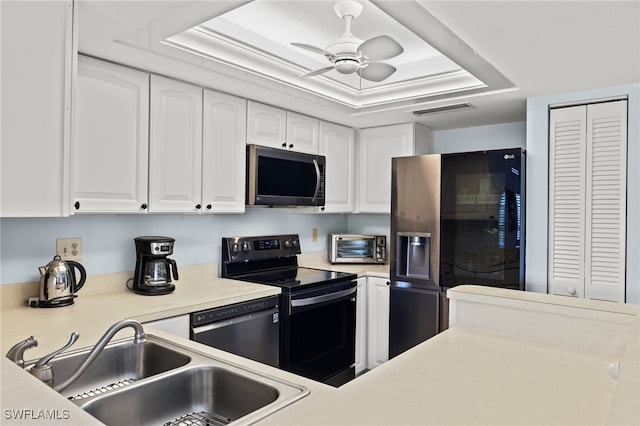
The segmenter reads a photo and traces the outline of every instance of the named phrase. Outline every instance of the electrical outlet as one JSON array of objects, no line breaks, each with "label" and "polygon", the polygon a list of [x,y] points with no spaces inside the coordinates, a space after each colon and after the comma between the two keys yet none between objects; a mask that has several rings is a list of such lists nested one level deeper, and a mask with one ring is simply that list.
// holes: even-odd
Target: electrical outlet
[{"label": "electrical outlet", "polygon": [[312,228],[312,242],[317,242],[318,238],[318,232],[317,228]]},{"label": "electrical outlet", "polygon": [[72,238],[60,238],[56,239],[56,254],[60,256],[62,260],[70,260],[77,261],[82,260],[82,237],[76,237]]}]

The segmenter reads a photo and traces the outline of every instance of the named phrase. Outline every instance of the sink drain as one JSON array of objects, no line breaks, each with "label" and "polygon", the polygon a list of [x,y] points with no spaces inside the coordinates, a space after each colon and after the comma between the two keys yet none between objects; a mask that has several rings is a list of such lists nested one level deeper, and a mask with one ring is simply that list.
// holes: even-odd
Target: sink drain
[{"label": "sink drain", "polygon": [[109,391],[123,387],[135,381],[135,379],[124,379],[117,382],[104,386],[100,388],[85,392],[72,396],[67,399],[71,400],[80,400],[105,393]]},{"label": "sink drain", "polygon": [[228,424],[233,420],[215,413],[201,412],[197,413],[190,413],[170,422],[165,423],[164,426],[220,426]]}]

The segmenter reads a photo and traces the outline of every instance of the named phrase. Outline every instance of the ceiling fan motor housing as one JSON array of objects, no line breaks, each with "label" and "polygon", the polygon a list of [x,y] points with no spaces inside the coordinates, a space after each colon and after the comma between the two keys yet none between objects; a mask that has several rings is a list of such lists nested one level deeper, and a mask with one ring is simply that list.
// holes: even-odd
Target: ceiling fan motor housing
[{"label": "ceiling fan motor housing", "polygon": [[343,74],[350,74],[355,72],[359,69],[360,65],[360,61],[356,58],[350,57],[339,58],[335,59],[334,63],[335,69],[339,72]]}]

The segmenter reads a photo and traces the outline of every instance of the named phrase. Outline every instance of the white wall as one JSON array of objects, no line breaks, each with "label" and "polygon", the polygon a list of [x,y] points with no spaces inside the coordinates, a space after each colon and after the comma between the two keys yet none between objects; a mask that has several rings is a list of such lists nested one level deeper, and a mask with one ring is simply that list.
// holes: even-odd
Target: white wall
[{"label": "white wall", "polygon": [[575,103],[621,96],[628,96],[628,178],[627,201],[627,287],[626,302],[640,304],[640,222],[637,215],[640,210],[640,171],[638,166],[640,162],[640,91],[639,84],[533,98],[527,101],[527,221],[526,285],[528,289],[545,293],[547,288],[548,182],[548,116],[549,105]]},{"label": "white wall", "polygon": [[[55,238],[81,236],[83,240],[83,264],[90,275],[115,272],[133,271],[135,263],[134,237],[144,235],[161,235],[176,238],[173,257],[178,265],[220,262],[221,237],[296,233],[300,235],[302,252],[325,250],[327,245],[326,234],[333,232],[344,232],[347,226],[347,215],[321,214],[299,214],[287,209],[252,208],[242,215],[80,215],[63,218],[5,218],[0,220],[1,249],[0,254],[0,284],[36,281],[40,278],[37,267],[44,265],[55,255]],[[318,228],[318,242],[311,242],[312,228]]]},{"label": "white wall", "polygon": [[523,122],[515,122],[502,124],[465,128],[443,131],[434,132],[434,143],[435,153],[450,153],[513,148],[526,148],[526,124]]}]

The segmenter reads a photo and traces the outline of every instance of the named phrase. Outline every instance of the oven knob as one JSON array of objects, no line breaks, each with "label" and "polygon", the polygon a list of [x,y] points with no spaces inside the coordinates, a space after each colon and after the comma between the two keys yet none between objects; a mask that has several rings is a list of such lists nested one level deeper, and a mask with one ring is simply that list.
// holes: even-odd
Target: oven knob
[{"label": "oven knob", "polygon": [[294,249],[295,248],[298,246],[298,241],[294,239],[294,240],[291,241],[291,245]]},{"label": "oven knob", "polygon": [[291,248],[291,241],[289,240],[284,240],[284,247],[287,248]]},{"label": "oven knob", "polygon": [[249,246],[248,242],[243,242],[242,245],[242,251],[244,252],[248,252],[249,250]]},{"label": "oven knob", "polygon": [[233,243],[231,249],[231,251],[235,254],[237,254],[239,251],[239,247],[238,243]]}]

